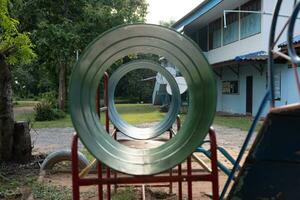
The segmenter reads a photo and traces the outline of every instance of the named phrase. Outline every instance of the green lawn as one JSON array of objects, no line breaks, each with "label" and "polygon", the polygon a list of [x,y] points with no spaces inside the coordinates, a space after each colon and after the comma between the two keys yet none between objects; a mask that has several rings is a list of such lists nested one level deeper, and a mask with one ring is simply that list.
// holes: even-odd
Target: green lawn
[{"label": "green lawn", "polygon": [[[150,104],[117,104],[117,109],[121,116],[124,120],[131,124],[139,124],[143,123],[160,121],[165,115],[165,113],[159,112],[159,107],[155,107]],[[33,128],[54,128],[73,127],[71,120],[70,115],[68,115],[63,119],[51,121],[39,122],[34,122],[34,118],[33,113],[29,114],[22,114],[17,116],[16,119],[19,121],[24,120],[33,122]],[[242,130],[248,130],[252,122],[252,117],[241,117],[219,116],[217,115],[214,120],[214,124],[219,125],[226,126],[232,128],[238,128]],[[101,123],[104,124],[104,114],[102,112]],[[181,115],[182,119],[184,120],[185,115]],[[258,127],[262,126],[260,123]]]},{"label": "green lawn", "polygon": [[13,101],[14,107],[34,107],[38,102],[39,101],[27,100],[22,100],[20,101],[14,101],[14,103]]},{"label": "green lawn", "polygon": [[[250,117],[239,117],[233,116],[235,117],[227,116],[219,116],[217,115],[214,120],[214,124],[228,127],[233,128],[238,128],[245,131],[249,130],[250,127],[252,123],[252,118]],[[258,129],[260,128],[262,123],[260,122],[257,127],[256,130],[260,130]]]},{"label": "green lawn", "polygon": [[120,114],[122,118],[126,121],[131,124],[139,124],[143,123],[160,121],[165,115],[165,113],[160,112],[158,106],[154,106],[150,104],[118,104],[117,106],[117,110]]}]

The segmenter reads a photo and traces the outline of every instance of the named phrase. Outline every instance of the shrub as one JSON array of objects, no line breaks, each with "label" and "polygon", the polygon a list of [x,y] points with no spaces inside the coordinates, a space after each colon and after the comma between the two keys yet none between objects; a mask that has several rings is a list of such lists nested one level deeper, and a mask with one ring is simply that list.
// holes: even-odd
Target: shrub
[{"label": "shrub", "polygon": [[53,108],[50,102],[43,100],[43,101],[35,105],[34,110],[35,111],[34,115],[35,121],[50,121],[52,120],[64,118],[66,116],[64,112],[58,109],[53,109]]},{"label": "shrub", "polygon": [[57,109],[53,109],[54,114],[55,118],[55,119],[59,119],[64,118],[66,117],[66,113],[61,110]]},{"label": "shrub", "polygon": [[44,101],[48,102],[51,106],[52,108],[56,108],[57,106],[57,96],[56,92],[52,91],[48,92],[46,92],[41,94],[41,98],[43,102]]},{"label": "shrub", "polygon": [[46,101],[43,101],[39,103],[34,107],[34,112],[35,110],[34,116],[36,121],[50,121],[55,119],[55,114],[53,109],[50,103]]}]

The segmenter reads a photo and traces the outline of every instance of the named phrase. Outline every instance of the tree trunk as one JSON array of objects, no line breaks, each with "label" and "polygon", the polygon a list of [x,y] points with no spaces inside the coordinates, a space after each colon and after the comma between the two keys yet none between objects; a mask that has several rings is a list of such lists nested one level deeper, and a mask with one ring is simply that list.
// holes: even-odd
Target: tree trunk
[{"label": "tree trunk", "polygon": [[6,63],[3,56],[1,54],[0,57],[0,161],[7,161],[12,159],[13,142],[14,124],[14,120],[12,100],[12,75],[8,65]]},{"label": "tree trunk", "polygon": [[66,64],[62,63],[60,66],[59,73],[59,88],[58,101],[59,109],[63,110],[65,109],[66,93]]}]

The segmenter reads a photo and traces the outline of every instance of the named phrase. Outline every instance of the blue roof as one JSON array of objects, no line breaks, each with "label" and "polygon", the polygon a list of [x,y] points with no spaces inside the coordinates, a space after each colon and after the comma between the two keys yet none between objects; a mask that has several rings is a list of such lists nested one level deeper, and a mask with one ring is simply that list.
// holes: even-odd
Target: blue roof
[{"label": "blue roof", "polygon": [[269,57],[268,56],[267,52],[263,51],[260,51],[251,53],[243,55],[242,55],[235,57],[235,59],[233,60],[238,61],[250,61],[265,60]]},{"label": "blue roof", "polygon": [[[293,44],[299,43],[300,41],[300,35],[298,35],[294,37],[293,40]],[[287,41],[284,42],[278,45],[279,49],[280,48],[287,46]]]},{"label": "blue roof", "polygon": [[190,12],[182,18],[173,24],[172,27],[177,30],[178,30],[191,23],[195,20],[203,15],[223,1],[224,0],[207,0],[203,2]]}]

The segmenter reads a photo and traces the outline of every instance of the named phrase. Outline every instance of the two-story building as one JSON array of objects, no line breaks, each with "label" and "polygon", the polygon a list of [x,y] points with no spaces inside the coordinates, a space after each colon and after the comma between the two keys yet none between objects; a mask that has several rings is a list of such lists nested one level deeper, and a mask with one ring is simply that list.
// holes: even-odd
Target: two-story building
[{"label": "two-story building", "polygon": [[[218,100],[217,111],[241,114],[255,114],[266,91],[268,85],[267,66],[267,58],[269,35],[273,12],[277,1],[271,0],[206,0],[174,24],[172,27],[177,30],[182,32],[190,37],[197,43],[204,53],[212,67],[216,77],[218,93]],[[292,68],[284,59],[277,59],[275,66],[275,86],[276,106],[284,105],[300,101],[297,91]],[[282,6],[278,20],[278,27],[277,32],[279,32],[287,21],[293,10],[295,0],[283,0]],[[284,43],[276,48],[284,47],[287,36],[285,32],[279,40],[278,44]],[[300,34],[300,26],[296,25],[295,30],[295,35]]]}]

